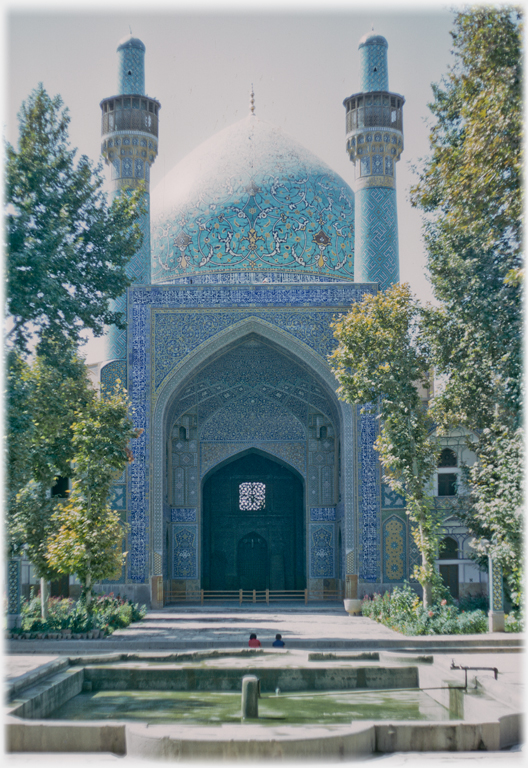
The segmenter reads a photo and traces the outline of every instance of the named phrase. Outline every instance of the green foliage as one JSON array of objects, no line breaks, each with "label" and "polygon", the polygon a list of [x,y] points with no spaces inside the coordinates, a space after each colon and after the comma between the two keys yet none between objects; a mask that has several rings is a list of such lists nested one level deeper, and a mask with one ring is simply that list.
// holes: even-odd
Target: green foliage
[{"label": "green foliage", "polygon": [[109,310],[108,299],[121,296],[130,283],[124,268],[141,245],[142,235],[137,223],[142,211],[142,190],[119,196],[108,208],[100,167],[94,168],[85,155],[75,164],[76,151],[70,148],[68,136],[69,116],[59,95],[51,99],[41,84],[32,92],[19,113],[20,125],[18,151],[8,144],[6,150],[7,260],[7,307],[12,323],[7,340],[16,349],[25,353],[31,343],[36,343],[40,354],[56,359],[56,342],[78,344],[82,329],[91,329],[96,336],[102,335],[105,323],[124,327],[121,314]]},{"label": "green foliage", "polygon": [[519,605],[522,580],[521,510],[522,464],[522,351],[523,329],[522,301],[523,121],[523,28],[520,9],[506,6],[481,6],[456,12],[453,35],[454,64],[440,84],[433,86],[434,101],[429,105],[435,120],[430,133],[431,153],[419,173],[419,182],[412,191],[412,203],[426,213],[424,229],[432,287],[439,305],[423,310],[423,332],[429,344],[435,368],[445,381],[445,389],[436,396],[430,412],[440,430],[462,427],[472,433],[470,448],[476,452],[477,462],[465,476],[470,490],[467,508],[459,511],[471,532],[475,534],[480,555],[492,555],[504,568],[513,602]]},{"label": "green foliage", "polygon": [[506,427],[495,426],[484,430],[480,438],[477,450],[479,461],[466,470],[470,491],[467,508],[461,515],[476,536],[474,547],[480,555],[489,555],[502,566],[508,585],[510,598],[515,606],[520,606],[523,581],[523,489],[522,485],[524,462],[524,432],[520,428],[513,433]]},{"label": "green foliage", "polygon": [[52,513],[59,500],[48,493],[58,476],[71,476],[71,463],[73,459],[72,427],[76,412],[96,396],[90,384],[86,367],[74,350],[62,344],[62,364],[58,367],[49,363],[48,359],[38,356],[31,365],[24,360],[18,352],[10,351],[7,361],[7,519],[8,547],[11,553],[17,553],[24,544],[27,555],[34,565],[39,577],[49,578],[52,574],[45,556],[47,538],[52,530]]},{"label": "green foliage", "polygon": [[426,607],[422,606],[418,597],[407,582],[402,588],[396,586],[392,592],[386,592],[382,595],[378,594],[365,598],[362,603],[362,614],[406,635],[469,634],[483,633],[488,631],[488,621],[486,613],[478,609],[467,612],[445,598]]},{"label": "green foliage", "polygon": [[47,621],[41,620],[41,604],[39,595],[33,595],[22,603],[22,632],[36,632],[59,631],[63,629],[69,629],[74,633],[82,633],[95,629],[103,630],[106,634],[110,634],[117,628],[123,628],[144,618],[146,614],[146,607],[112,594],[98,597],[93,601],[92,608],[89,612],[83,600],[75,601],[70,598],[50,598],[48,605],[49,612]]},{"label": "green foliage", "polygon": [[90,607],[92,586],[95,581],[116,578],[120,575],[125,555],[122,551],[122,543],[126,530],[118,513],[110,508],[108,501],[111,486],[130,458],[129,441],[139,435],[128,415],[128,400],[125,392],[118,385],[113,393],[101,398],[95,397],[77,416],[77,420],[72,426],[75,463],[75,474],[68,500],[58,508],[53,517],[55,530],[48,540],[46,556],[51,567],[59,572],[75,573],[81,582],[88,607]]},{"label": "green foliage", "polygon": [[419,387],[428,388],[431,363],[427,348],[422,344],[419,325],[420,308],[408,285],[397,284],[374,296],[367,295],[333,324],[334,334],[340,344],[329,359],[334,373],[339,382],[338,397],[350,403],[362,403],[366,410],[377,411],[380,427],[375,447],[379,454],[386,480],[392,489],[405,496],[408,514],[413,524],[413,536],[422,556],[422,564],[416,570],[416,577],[424,588],[424,603],[428,602],[435,572],[434,563],[437,553],[441,521],[428,487],[435,471],[440,450]]},{"label": "green foliage", "polygon": [[519,11],[513,8],[488,6],[469,9],[456,13],[453,35],[454,64],[440,85],[433,86],[434,100],[429,106],[436,120],[430,133],[431,156],[425,163],[412,194],[413,204],[427,213],[424,228],[432,286],[442,307],[428,309],[425,318],[438,372],[447,375],[446,389],[435,405],[435,419],[448,427],[458,423],[471,429],[489,428],[499,412],[501,423],[516,427],[520,422],[522,355],[521,269],[522,265],[522,94],[522,30]]}]

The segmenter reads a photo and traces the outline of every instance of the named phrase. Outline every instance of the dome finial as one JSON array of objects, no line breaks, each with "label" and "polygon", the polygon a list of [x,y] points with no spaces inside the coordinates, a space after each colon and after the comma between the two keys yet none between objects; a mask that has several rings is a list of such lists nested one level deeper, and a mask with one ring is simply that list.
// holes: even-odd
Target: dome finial
[{"label": "dome finial", "polygon": [[130,36],[131,35],[132,37],[132,32],[131,25],[129,25]]},{"label": "dome finial", "polygon": [[254,95],[253,84],[251,85],[250,102],[250,112],[253,116],[255,112],[255,100]]}]

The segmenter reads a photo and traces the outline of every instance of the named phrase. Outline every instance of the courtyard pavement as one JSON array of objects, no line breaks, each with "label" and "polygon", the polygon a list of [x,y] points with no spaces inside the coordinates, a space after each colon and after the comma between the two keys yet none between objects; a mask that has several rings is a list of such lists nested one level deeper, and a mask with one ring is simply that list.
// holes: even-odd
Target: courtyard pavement
[{"label": "courtyard pavement", "polygon": [[[280,604],[226,604],[217,605],[174,605],[149,612],[144,620],[115,632],[111,637],[95,640],[7,640],[4,646],[4,679],[8,682],[32,673],[55,659],[67,656],[130,652],[141,653],[161,653],[207,649],[246,648],[250,633],[255,631],[265,650],[270,648],[276,633],[281,633],[288,649],[301,653],[307,651],[326,651],[336,653],[356,651],[379,651],[393,658],[418,654],[433,655],[435,663],[448,669],[453,660],[457,666],[496,667],[499,671],[501,696],[506,704],[512,704],[524,711],[525,687],[522,646],[524,636],[501,633],[466,636],[446,636],[406,637],[365,617],[350,617],[338,603]],[[507,752],[399,754],[374,756],[364,762],[381,762],[384,768],[394,768],[398,765],[471,766],[476,761],[491,766],[514,762],[518,765],[528,764],[525,751],[520,747]],[[122,760],[144,766],[146,762],[109,755],[39,755],[17,754],[4,756],[6,761],[15,765],[61,765],[75,761],[75,765],[93,765],[97,763]],[[493,686],[494,673],[490,671],[477,672],[480,681]],[[463,671],[455,673],[463,677]]]}]

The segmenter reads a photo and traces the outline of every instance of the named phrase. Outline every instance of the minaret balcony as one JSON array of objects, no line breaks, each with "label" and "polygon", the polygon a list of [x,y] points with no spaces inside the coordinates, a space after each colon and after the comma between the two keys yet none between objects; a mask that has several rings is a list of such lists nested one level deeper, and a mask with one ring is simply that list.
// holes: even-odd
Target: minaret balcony
[{"label": "minaret balcony", "polygon": [[157,100],[139,95],[106,98],[100,103],[102,114],[102,136],[120,131],[137,131],[158,137],[160,104]]},{"label": "minaret balcony", "polygon": [[404,97],[398,94],[385,91],[353,94],[343,102],[346,108],[346,140],[347,150],[351,161],[355,163],[358,158],[372,153],[390,155],[396,163],[403,149],[403,105],[405,101]]}]

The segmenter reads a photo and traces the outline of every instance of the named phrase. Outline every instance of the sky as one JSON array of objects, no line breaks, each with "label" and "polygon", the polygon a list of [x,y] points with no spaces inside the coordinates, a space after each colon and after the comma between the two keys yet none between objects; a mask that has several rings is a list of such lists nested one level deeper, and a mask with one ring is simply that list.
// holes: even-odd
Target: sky
[{"label": "sky", "polygon": [[[323,160],[353,187],[353,169],[345,150],[345,119],[344,98],[359,90],[358,40],[373,28],[388,39],[389,89],[404,96],[404,151],[397,168],[400,276],[424,302],[432,299],[421,232],[422,214],[410,206],[409,191],[418,178],[413,170],[429,152],[428,135],[431,116],[427,106],[432,99],[431,83],[439,82],[453,62],[450,33],[455,13],[446,5],[427,3],[420,6],[371,2],[280,2],[233,4],[196,1],[191,5],[175,0],[168,5],[154,0],[148,14],[134,2],[125,4],[117,0],[76,5],[75,11],[59,2],[17,1],[4,10],[4,75],[3,126],[6,139],[16,147],[18,136],[17,111],[40,81],[51,96],[60,94],[71,115],[70,131],[71,145],[97,163],[100,151],[100,100],[117,93],[117,43],[131,31],[146,44],[146,93],[161,101],[159,154],[151,173],[151,194],[155,194],[156,185],[181,159],[207,138],[249,114],[249,94],[253,84],[257,117],[276,125]],[[97,340],[84,348],[89,363],[100,357]]]}]

